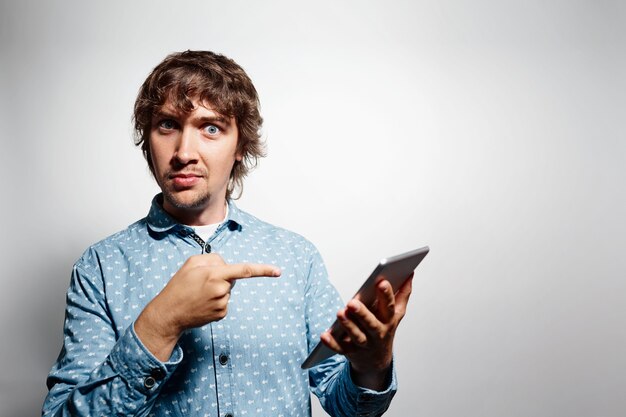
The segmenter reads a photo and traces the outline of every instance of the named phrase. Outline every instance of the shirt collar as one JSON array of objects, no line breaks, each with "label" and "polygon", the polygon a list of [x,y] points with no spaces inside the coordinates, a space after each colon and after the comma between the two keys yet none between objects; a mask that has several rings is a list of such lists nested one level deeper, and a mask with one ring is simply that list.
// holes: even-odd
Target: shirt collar
[{"label": "shirt collar", "polygon": [[227,200],[229,208],[228,214],[228,218],[227,222],[230,229],[235,230],[241,231],[243,224],[244,225],[242,212],[238,208],[232,200]]},{"label": "shirt collar", "polygon": [[[175,228],[185,228],[186,226],[180,224],[165,211],[162,207],[163,198],[162,193],[158,193],[152,200],[150,209],[147,218],[147,223],[150,229],[156,232],[163,233]],[[242,230],[243,218],[241,211],[236,206],[232,200],[228,200],[229,209],[228,212],[228,219],[223,223],[228,226],[230,230]]]}]

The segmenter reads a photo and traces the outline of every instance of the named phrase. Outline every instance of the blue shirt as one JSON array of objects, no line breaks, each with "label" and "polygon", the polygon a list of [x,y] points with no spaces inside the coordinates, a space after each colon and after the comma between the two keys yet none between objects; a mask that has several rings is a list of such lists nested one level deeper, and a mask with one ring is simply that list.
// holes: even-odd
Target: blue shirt
[{"label": "blue shirt", "polygon": [[[319,340],[319,334],[329,327],[342,303],[337,291],[330,283],[322,259],[313,245],[301,236],[261,221],[229,203],[229,216],[206,243],[188,227],[177,223],[159,205],[160,194],[154,199],[148,216],[116,234],[90,247],[75,264],[68,289],[63,348],[47,379],[49,392],[43,407],[43,416],[207,416],[225,417],[310,416],[310,391],[317,395],[326,411],[335,416],[376,416],[386,410],[396,390],[395,371],[387,390],[378,392],[358,387],[351,381],[349,364],[343,356],[336,355],[310,370],[302,370],[299,366]],[[134,331],[133,323],[148,302],[155,297],[190,256],[208,252],[218,253],[227,263],[248,262],[274,264],[282,269],[279,279],[262,277],[237,281],[232,289],[226,317],[219,321],[185,331],[167,362],[161,362],[144,347]]]}]

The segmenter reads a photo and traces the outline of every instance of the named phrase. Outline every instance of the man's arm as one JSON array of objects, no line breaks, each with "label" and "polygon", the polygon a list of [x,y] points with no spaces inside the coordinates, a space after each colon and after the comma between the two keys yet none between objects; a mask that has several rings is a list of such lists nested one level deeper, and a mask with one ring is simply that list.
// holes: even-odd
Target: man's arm
[{"label": "man's arm", "polygon": [[44,416],[70,416],[115,415],[142,416],[148,414],[162,387],[182,359],[182,350],[175,346],[183,329],[200,326],[224,317],[231,286],[234,279],[256,276],[278,276],[281,272],[274,266],[245,264],[225,265],[217,255],[206,255],[191,257],[172,278],[163,291],[149,303],[136,321],[116,341],[116,332],[106,305],[103,279],[93,255],[88,268],[75,266],[68,292],[63,349],[48,378],[49,393],[45,401],[43,411]]},{"label": "man's arm", "polygon": [[171,354],[183,331],[220,320],[226,316],[228,302],[233,284],[235,280],[263,276],[276,277],[280,276],[280,270],[275,266],[259,264],[226,264],[218,254],[204,254],[190,257],[164,288],[144,309],[134,324],[137,335],[146,347],[159,359],[165,361]]},{"label": "man's arm", "polygon": [[160,362],[142,346],[134,333],[132,326],[117,334],[105,301],[104,286],[95,253],[88,252],[74,268],[67,294],[67,303],[65,316],[63,348],[47,379],[49,392],[44,402],[42,414],[46,416],[145,415],[149,412],[163,384],[172,373],[182,358],[182,350],[178,349],[168,362]]},{"label": "man's arm", "polygon": [[[383,414],[387,409],[397,389],[395,374],[392,361],[382,363],[381,372],[364,376],[371,380],[358,379],[364,375],[353,372],[350,363],[345,356],[336,355],[309,369],[309,376],[312,392],[319,398],[323,408],[332,416],[378,416]],[[343,304],[336,290],[329,282],[326,270],[320,256],[314,248],[310,261],[309,284],[306,297],[307,303],[307,323],[309,334],[309,350],[311,350],[319,340],[317,336],[331,325],[334,318],[332,311],[341,310]],[[374,389],[369,387],[376,384]]]}]

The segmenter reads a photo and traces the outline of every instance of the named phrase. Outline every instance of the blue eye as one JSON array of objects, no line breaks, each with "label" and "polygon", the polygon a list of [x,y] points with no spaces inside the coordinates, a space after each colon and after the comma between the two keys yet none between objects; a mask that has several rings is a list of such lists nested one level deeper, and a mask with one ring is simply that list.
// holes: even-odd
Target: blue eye
[{"label": "blue eye", "polygon": [[213,135],[217,134],[220,130],[217,126],[213,125],[209,125],[205,127],[205,130],[208,134]]},{"label": "blue eye", "polygon": [[166,119],[159,122],[159,127],[166,130],[171,130],[176,128],[176,125],[174,121],[167,119]]}]

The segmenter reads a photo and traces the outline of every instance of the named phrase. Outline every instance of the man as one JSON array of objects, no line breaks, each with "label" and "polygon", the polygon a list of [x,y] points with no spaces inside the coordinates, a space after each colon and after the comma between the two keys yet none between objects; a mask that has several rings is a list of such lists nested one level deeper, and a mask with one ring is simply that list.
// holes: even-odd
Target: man
[{"label": "man", "polygon": [[[356,299],[344,306],[330,282],[320,256],[312,244],[297,234],[269,225],[238,209],[231,199],[250,168],[264,152],[259,133],[262,122],[256,90],[245,73],[233,60],[210,52],[188,51],[168,56],[149,76],[139,91],[134,113],[138,142],[162,193],[155,197],[147,217],[89,248],[75,265],[68,291],[63,349],[47,380],[49,391],[42,410],[45,416],[253,416],[310,416],[309,390],[317,395],[326,411],[336,416],[379,415],[386,410],[397,387],[392,363],[392,346],[395,330],[405,311],[410,292],[410,281],[395,295],[386,280],[378,285],[378,308],[371,312]],[[327,331],[320,338],[338,354],[308,371],[300,369],[300,364],[335,318],[334,312],[349,336],[338,341]]]}]

